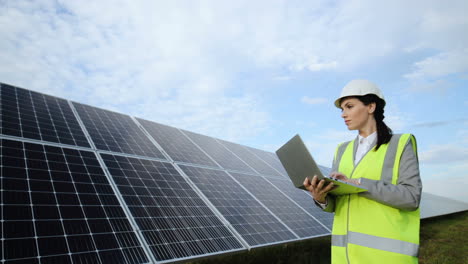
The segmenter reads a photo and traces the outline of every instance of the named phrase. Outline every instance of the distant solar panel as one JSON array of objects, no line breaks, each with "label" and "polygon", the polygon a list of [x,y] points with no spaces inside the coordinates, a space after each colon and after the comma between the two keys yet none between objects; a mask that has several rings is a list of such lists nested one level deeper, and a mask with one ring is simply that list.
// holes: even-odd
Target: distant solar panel
[{"label": "distant solar panel", "polygon": [[236,156],[214,138],[199,134],[183,130],[181,131],[189,137],[209,155],[223,168],[229,170],[242,171],[244,172],[255,173],[248,165]]},{"label": "distant solar panel", "polygon": [[268,177],[270,178],[265,179],[274,185],[289,197],[300,206],[315,217],[318,221],[325,225],[331,232],[333,222],[334,214],[332,213],[325,212],[315,205],[313,201],[312,196],[307,192],[303,190],[294,187],[293,183],[287,178],[283,179]]},{"label": "distant solar panel", "polygon": [[97,149],[102,150],[137,155],[165,159],[165,157],[138,127],[133,120],[129,116],[73,102],[75,107]]},{"label": "distant solar panel", "polygon": [[149,261],[139,241],[93,152],[0,139],[1,149],[0,167],[1,191],[1,263],[145,263]]},{"label": "distant solar panel", "polygon": [[184,135],[179,129],[172,127],[141,119],[137,119],[139,122],[174,161],[177,161],[203,165],[214,167],[219,167],[201,150]]},{"label": "distant solar panel", "polygon": [[244,146],[226,141],[222,140],[219,140],[220,142],[236,155],[240,158],[257,172],[262,175],[275,176],[283,177],[278,171],[274,169],[264,161],[256,156],[251,152]]},{"label": "distant solar panel", "polygon": [[0,102],[1,134],[13,136],[79,146],[86,147],[90,146],[79,124],[66,100],[65,100],[4,84],[0,84]]},{"label": "distant solar panel", "polygon": [[278,243],[298,239],[295,235],[282,223],[267,210],[251,195],[236,182],[224,171],[193,167],[191,166],[179,165],[185,173],[229,222],[250,246],[254,246]]},{"label": "distant solar panel", "polygon": [[152,252],[158,261],[171,260],[180,260],[208,254],[235,251],[245,249],[242,245],[196,193],[171,163],[104,154],[101,155],[106,165]]},{"label": "distant solar panel", "polygon": [[263,161],[273,168],[282,175],[282,176],[287,177],[287,173],[282,165],[280,161],[275,153],[269,152],[262,150],[254,148],[248,147],[246,147],[247,149]]},{"label": "distant solar panel", "polygon": [[322,236],[330,233],[323,225],[318,222],[292,201],[262,177],[260,176],[255,176],[231,172],[230,174],[233,176],[261,202],[277,216],[292,230],[293,230],[300,238]]}]

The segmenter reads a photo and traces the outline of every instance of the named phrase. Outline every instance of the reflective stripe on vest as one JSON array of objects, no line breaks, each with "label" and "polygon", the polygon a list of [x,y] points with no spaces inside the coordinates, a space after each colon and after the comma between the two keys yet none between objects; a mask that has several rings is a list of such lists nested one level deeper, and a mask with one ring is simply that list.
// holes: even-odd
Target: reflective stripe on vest
[{"label": "reflective stripe on vest", "polygon": [[413,243],[392,239],[375,236],[370,235],[356,232],[349,231],[347,235],[332,235],[332,246],[345,247],[347,243],[355,244],[361,246],[387,251],[402,254],[417,257],[419,249],[419,245]]}]

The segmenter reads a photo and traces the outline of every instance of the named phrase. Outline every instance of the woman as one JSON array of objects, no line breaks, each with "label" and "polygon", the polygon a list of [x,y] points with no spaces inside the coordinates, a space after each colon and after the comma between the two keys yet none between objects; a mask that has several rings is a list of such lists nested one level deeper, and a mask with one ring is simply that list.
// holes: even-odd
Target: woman
[{"label": "woman", "polygon": [[332,183],[326,185],[324,180],[318,181],[316,176],[305,179],[304,185],[311,193],[316,203],[325,211],[335,213],[332,235],[332,263],[392,263],[417,263],[419,244],[419,223],[420,219],[419,208],[422,186],[420,178],[415,137],[409,134],[393,135],[391,129],[383,122],[385,101],[382,93],[375,83],[364,80],[353,80],[344,87],[339,98],[335,102],[335,106],[342,109],[342,117],[349,130],[358,130],[358,135],[355,140],[341,144],[336,148],[331,177],[358,184],[368,190],[362,193],[336,196],[327,193],[334,187]]}]

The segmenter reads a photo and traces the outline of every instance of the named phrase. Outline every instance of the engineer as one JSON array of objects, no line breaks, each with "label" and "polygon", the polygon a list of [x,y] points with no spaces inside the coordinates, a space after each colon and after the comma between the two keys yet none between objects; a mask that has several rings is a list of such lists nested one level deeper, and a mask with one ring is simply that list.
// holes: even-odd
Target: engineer
[{"label": "engineer", "polygon": [[340,144],[336,149],[332,169],[332,177],[359,185],[369,190],[361,193],[336,196],[327,193],[334,187],[333,183],[325,184],[324,180],[318,181],[317,177],[305,178],[304,185],[312,195],[316,203],[325,211],[335,213],[332,234],[332,263],[364,264],[371,263],[388,264],[401,263],[418,263],[420,216],[419,206],[422,188],[420,177],[416,141],[412,134],[393,134],[391,129],[384,122],[384,107],[386,103],[383,94],[376,84],[366,80],[353,80],[344,87],[339,98],[335,102],[335,106],[342,110],[341,116],[349,130],[358,130],[358,135],[354,140]]}]

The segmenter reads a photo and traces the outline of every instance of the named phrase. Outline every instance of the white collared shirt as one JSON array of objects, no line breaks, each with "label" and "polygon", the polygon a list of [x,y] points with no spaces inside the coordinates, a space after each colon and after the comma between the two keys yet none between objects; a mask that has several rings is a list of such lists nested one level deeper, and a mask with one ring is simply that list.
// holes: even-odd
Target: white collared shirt
[{"label": "white collared shirt", "polygon": [[358,137],[358,145],[355,156],[354,164],[356,165],[362,158],[371,148],[377,141],[377,132],[375,132],[366,137],[362,137],[360,134]]},{"label": "white collared shirt", "polygon": [[[363,136],[358,135],[358,145],[355,156],[354,164],[356,165],[362,158],[371,148],[377,141],[377,132],[375,132],[366,137],[361,137]],[[325,209],[328,203],[328,196],[325,203],[320,203],[314,200],[322,209]],[[360,182],[360,177],[359,179],[359,184]]]}]

